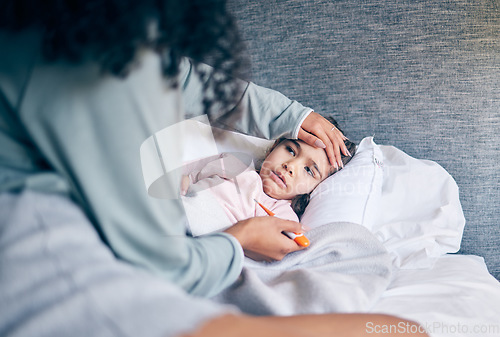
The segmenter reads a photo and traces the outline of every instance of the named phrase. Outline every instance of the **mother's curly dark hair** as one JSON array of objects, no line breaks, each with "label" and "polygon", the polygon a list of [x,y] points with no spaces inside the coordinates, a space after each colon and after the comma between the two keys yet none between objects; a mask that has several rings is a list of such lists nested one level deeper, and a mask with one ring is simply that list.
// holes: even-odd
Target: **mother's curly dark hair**
[{"label": "mother's curly dark hair", "polygon": [[236,25],[232,17],[226,10],[226,0],[1,0],[0,5],[0,29],[19,30],[30,27],[35,27],[43,32],[42,53],[48,61],[62,59],[76,63],[91,59],[99,63],[103,71],[122,77],[126,76],[133,67],[137,51],[145,46],[151,48],[161,55],[164,78],[173,78],[178,73],[181,56],[189,57],[197,63],[202,62],[210,64],[220,71],[216,74],[200,74],[206,79],[205,92],[209,86],[214,93],[205,96],[205,109],[208,113],[210,105],[215,101],[227,105],[233,101],[236,88],[232,78],[240,69],[243,63],[241,55],[242,45]]}]

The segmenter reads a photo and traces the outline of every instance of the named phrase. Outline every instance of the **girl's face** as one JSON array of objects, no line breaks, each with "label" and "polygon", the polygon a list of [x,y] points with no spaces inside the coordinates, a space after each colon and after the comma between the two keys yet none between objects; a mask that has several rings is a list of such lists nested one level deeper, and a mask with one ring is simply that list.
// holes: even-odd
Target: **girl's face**
[{"label": "girl's face", "polygon": [[278,199],[291,199],[300,194],[310,193],[319,183],[329,176],[333,168],[329,163],[325,150],[320,148],[315,148],[300,140],[285,140],[277,145],[266,158],[260,171],[260,176],[262,180],[264,192],[271,197]]}]

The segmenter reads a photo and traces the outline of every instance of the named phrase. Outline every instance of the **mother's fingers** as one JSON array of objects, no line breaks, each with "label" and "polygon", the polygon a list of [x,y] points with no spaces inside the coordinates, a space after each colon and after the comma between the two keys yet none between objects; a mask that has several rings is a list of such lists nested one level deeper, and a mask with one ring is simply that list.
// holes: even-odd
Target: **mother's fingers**
[{"label": "mother's fingers", "polygon": [[345,156],[351,156],[351,154],[348,149],[345,143],[347,139],[343,133],[335,127],[333,126],[329,133],[328,134],[333,147],[333,148],[338,150],[338,152],[335,152],[336,158],[340,159],[341,163],[339,163],[342,167],[343,165],[341,158],[340,152]]},{"label": "mother's fingers", "polygon": [[342,164],[341,155],[338,138],[334,136],[329,136],[324,129],[317,129],[314,134],[307,131],[303,128],[300,128],[298,135],[298,139],[303,141],[312,146],[322,148],[326,151],[327,156],[331,165],[338,169],[340,168]]},{"label": "mother's fingers", "polygon": [[327,137],[323,137],[324,141],[320,138],[316,135],[308,132],[302,128],[300,128],[298,135],[298,139],[299,139],[312,146],[321,148],[325,148],[328,146],[324,143],[329,141]]},{"label": "mother's fingers", "polygon": [[294,241],[283,234],[282,231],[301,232],[301,227],[300,223],[292,221],[280,219],[276,217],[255,217],[240,221],[231,227],[225,230],[225,232],[234,236],[239,241],[247,256],[254,259],[270,261],[283,259],[288,253],[299,250],[304,248],[297,245]]},{"label": "mother's fingers", "polygon": [[[297,137],[312,146],[324,148],[331,164],[338,169],[343,166],[341,153],[347,156],[351,156],[343,141],[347,139],[340,130],[339,130],[330,122],[318,113],[311,112],[307,118],[303,121]],[[324,147],[320,145],[324,143]]]}]

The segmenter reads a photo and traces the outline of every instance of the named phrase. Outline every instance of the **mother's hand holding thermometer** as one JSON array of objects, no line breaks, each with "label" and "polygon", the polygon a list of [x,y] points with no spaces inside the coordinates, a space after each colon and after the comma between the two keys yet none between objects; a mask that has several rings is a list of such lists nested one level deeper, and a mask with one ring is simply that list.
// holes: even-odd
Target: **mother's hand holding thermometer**
[{"label": "mother's hand holding thermometer", "polygon": [[224,232],[231,235],[238,240],[246,256],[251,259],[258,261],[280,261],[288,254],[305,248],[309,245],[309,241],[303,234],[299,234],[301,230],[301,226],[298,222],[284,219],[274,216],[274,213],[269,210],[262,205],[260,205],[269,216],[258,216],[239,221],[232,226],[224,230]]},{"label": "mother's hand holding thermometer", "polygon": [[[291,239],[293,239],[299,246],[303,247],[307,247],[311,244],[310,243],[309,239],[302,233],[290,232],[284,231],[286,232],[282,232]],[[268,215],[272,216],[276,215],[273,212],[268,209],[262,204],[255,199],[254,200]]]}]

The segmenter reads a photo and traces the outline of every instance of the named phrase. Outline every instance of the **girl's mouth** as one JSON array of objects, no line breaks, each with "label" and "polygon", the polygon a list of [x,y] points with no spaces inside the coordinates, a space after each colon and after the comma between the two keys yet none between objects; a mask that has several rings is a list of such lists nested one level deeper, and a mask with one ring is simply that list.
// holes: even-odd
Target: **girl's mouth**
[{"label": "girl's mouth", "polygon": [[270,176],[273,181],[280,186],[280,187],[285,188],[287,187],[286,183],[284,179],[281,175],[278,174],[273,171],[269,172],[271,173]]}]

